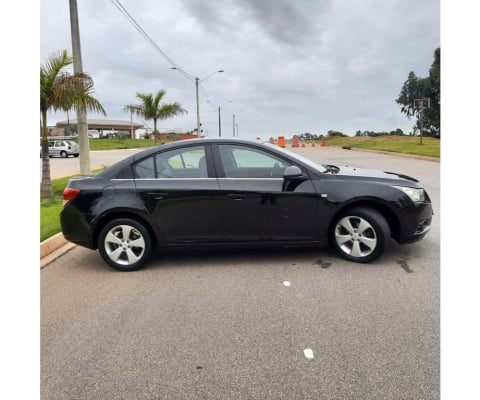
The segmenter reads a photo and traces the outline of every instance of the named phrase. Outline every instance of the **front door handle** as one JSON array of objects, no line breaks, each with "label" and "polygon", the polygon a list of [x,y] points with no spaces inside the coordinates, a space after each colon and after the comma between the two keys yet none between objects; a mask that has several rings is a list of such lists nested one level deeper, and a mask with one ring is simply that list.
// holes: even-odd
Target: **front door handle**
[{"label": "front door handle", "polygon": [[167,194],[166,193],[154,192],[149,192],[148,195],[152,197],[156,200],[160,200],[166,197]]}]

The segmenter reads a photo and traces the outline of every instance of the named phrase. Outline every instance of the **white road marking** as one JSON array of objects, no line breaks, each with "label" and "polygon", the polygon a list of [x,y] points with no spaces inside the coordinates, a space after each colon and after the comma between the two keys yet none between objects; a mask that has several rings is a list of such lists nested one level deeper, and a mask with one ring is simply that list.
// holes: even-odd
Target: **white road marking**
[{"label": "white road marking", "polygon": [[289,281],[285,281],[284,280],[283,285],[289,287],[287,286],[291,286],[291,283]]},{"label": "white road marking", "polygon": [[314,358],[313,351],[310,349],[304,349],[304,354],[307,359],[312,359]]}]

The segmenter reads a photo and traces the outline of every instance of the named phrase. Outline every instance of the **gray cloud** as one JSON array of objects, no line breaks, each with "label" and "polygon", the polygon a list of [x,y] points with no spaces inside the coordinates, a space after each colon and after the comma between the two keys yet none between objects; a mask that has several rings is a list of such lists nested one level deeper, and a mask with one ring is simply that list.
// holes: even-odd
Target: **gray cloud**
[{"label": "gray cloud", "polygon": [[[361,2],[337,2],[314,0],[287,1],[283,0],[228,0],[208,1],[182,0],[146,1],[123,0],[122,4],[163,51],[193,77],[205,78],[219,68],[226,71],[222,74],[215,74],[201,83],[200,98],[201,117],[209,134],[214,135],[218,128],[218,105],[222,106],[222,118],[226,128],[235,112],[241,135],[267,137],[281,133],[288,135],[304,131],[323,134],[330,129],[341,130],[352,135],[358,129],[392,130],[399,127],[408,131],[414,123],[401,114],[395,100],[410,70],[425,77],[433,60],[433,50],[440,45],[439,0],[365,0]],[[120,109],[125,104],[135,102],[135,92],[166,89],[168,101],[179,101],[189,111],[188,115],[163,122],[164,126],[191,130],[195,125],[195,87],[193,82],[171,68],[171,64],[142,37],[110,1],[85,0],[78,3],[84,69],[93,76],[97,95],[107,108],[108,118],[117,119],[128,118]],[[53,52],[63,48],[71,49],[68,4],[60,0],[41,1],[41,62]],[[64,114],[50,114],[50,123],[64,119]]]}]

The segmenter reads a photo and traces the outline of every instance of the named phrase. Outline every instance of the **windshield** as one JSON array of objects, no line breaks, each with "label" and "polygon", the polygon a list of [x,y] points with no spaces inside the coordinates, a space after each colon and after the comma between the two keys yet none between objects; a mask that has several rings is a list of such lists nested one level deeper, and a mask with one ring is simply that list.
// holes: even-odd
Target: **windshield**
[{"label": "windshield", "polygon": [[270,144],[272,143],[266,142],[268,143],[263,143],[268,146],[276,149],[279,150],[287,155],[300,161],[312,168],[322,173],[328,172],[328,169],[323,166],[323,165],[315,163],[315,162],[309,159],[298,153],[292,151],[285,148],[282,148],[276,145]]}]

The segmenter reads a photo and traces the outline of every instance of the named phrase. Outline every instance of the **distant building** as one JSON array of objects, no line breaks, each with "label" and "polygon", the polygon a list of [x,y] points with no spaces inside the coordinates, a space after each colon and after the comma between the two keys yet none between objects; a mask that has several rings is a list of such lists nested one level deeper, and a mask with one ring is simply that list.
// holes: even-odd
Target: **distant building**
[{"label": "distant building", "polygon": [[[129,121],[115,120],[109,120],[87,119],[87,131],[97,131],[99,136],[100,137],[107,136],[109,133],[121,131],[130,133],[131,137],[135,137],[135,130],[144,127],[143,124],[133,123]],[[53,136],[60,136],[65,134],[65,128],[69,125],[77,125],[77,119],[71,119],[68,121],[60,121],[56,123],[55,131],[52,130],[50,133]]]}]

